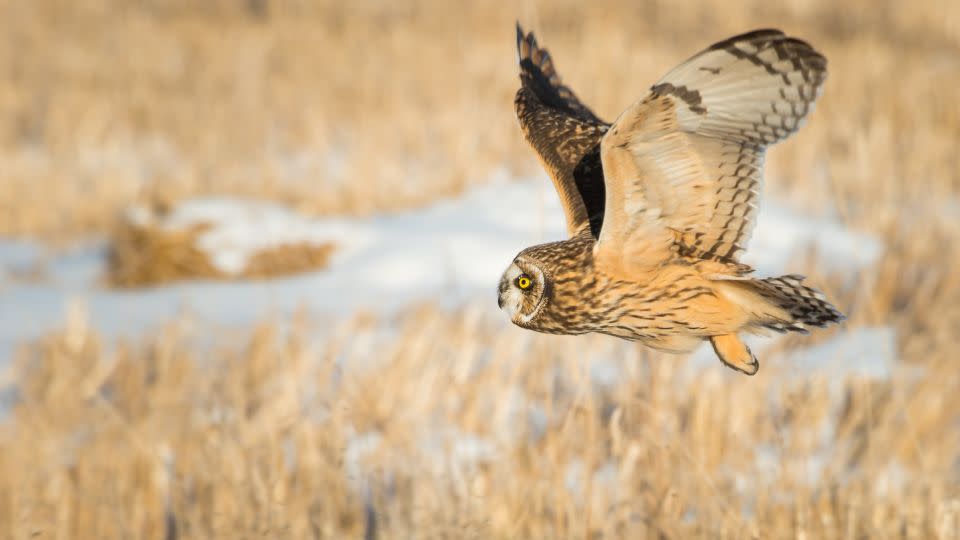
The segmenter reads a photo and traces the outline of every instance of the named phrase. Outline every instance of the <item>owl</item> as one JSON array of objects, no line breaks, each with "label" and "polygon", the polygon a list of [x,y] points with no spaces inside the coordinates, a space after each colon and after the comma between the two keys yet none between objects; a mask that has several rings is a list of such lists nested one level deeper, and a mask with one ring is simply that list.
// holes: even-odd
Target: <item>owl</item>
[{"label": "owl", "polygon": [[739,336],[745,333],[802,332],[841,321],[845,317],[799,275],[759,278],[740,260],[756,220],[766,149],[796,131],[813,108],[826,76],[826,59],[807,43],[772,29],[756,30],[715,43],[670,71],[611,124],[600,119],[562,83],[550,54],[517,25],[517,43],[521,86],[515,96],[515,108],[523,134],[550,175],[564,208],[569,239],[526,248],[516,256],[499,281],[498,303],[516,325],[530,330],[558,334],[601,333],[639,342],[658,350],[679,353],[690,351],[708,340],[722,363],[749,376],[759,371],[759,361]]}]

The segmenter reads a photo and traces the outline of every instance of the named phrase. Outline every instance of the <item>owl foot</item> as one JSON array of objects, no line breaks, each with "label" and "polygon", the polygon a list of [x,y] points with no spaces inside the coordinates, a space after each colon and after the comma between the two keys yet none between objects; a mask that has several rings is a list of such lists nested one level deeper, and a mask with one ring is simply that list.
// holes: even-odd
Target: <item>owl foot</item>
[{"label": "owl foot", "polygon": [[725,334],[727,335],[713,336],[709,338],[714,350],[721,361],[729,367],[735,370],[751,376],[755,374],[759,368],[759,363],[757,359],[746,344],[744,344],[736,334]]}]

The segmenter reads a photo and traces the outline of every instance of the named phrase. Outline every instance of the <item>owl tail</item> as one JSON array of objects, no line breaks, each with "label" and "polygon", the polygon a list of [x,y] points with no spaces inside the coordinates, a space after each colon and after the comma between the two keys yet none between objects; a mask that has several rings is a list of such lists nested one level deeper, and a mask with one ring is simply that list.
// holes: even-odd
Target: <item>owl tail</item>
[{"label": "owl tail", "polygon": [[[771,329],[780,332],[793,331],[807,333],[809,326],[822,327],[844,320],[845,316],[832,306],[821,292],[803,284],[803,276],[787,275],[778,277],[761,279],[719,278],[714,282],[725,296],[740,306],[745,312],[750,313],[753,319],[746,329],[750,327]],[[709,337],[710,341],[718,357],[728,366],[747,375],[756,374],[760,364],[747,345],[735,333]]]},{"label": "owl tail", "polygon": [[806,333],[809,327],[822,327],[844,320],[845,316],[829,303],[821,292],[805,285],[803,281],[804,277],[799,275],[787,275],[778,277],[761,279],[750,279],[722,281],[724,289],[755,317],[752,325],[780,332],[792,331]]}]

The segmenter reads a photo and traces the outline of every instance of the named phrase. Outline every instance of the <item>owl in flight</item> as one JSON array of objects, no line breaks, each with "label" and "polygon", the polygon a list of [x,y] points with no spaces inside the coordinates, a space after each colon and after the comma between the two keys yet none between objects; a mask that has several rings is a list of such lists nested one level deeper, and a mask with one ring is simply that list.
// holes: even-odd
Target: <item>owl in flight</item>
[{"label": "owl in flight", "polygon": [[517,25],[517,41],[521,86],[514,101],[522,132],[540,158],[558,191],[566,217],[569,239],[530,247],[520,252],[500,279],[498,303],[519,327],[558,335],[598,332],[640,342],[665,352],[689,352],[708,339],[723,364],[749,375],[757,373],[759,362],[738,334],[770,330],[807,332],[808,327],[822,327],[845,319],[818,291],[804,284],[802,275],[752,278],[752,268],[739,262],[756,220],[766,148],[795,132],[812,109],[826,76],[826,59],[808,44],[774,29],[756,30],[718,42],[670,71],[640,100],[628,107],[612,125],[600,119],[561,81],[550,54]]}]

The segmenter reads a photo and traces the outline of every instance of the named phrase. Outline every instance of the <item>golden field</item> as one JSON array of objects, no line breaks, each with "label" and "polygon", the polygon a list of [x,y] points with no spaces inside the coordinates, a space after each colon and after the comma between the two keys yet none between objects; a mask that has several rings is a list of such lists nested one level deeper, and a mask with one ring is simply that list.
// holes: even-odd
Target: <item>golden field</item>
[{"label": "golden field", "polygon": [[[264,322],[247,332],[223,333],[194,324],[186,314],[139,340],[106,338],[80,311],[60,331],[20,345],[0,383],[9,412],[0,425],[0,538],[714,538],[959,539],[960,528],[960,212],[960,4],[949,0],[905,2],[665,2],[376,2],[177,0],[0,1],[0,234],[64,246],[113,231],[122,212],[133,204],[165,205],[191,196],[227,194],[280,201],[308,214],[364,216],[420,206],[487,180],[500,167],[517,176],[541,174],[517,127],[511,100],[517,85],[513,23],[519,19],[549,47],[566,82],[608,121],[670,67],[713,41],[756,27],[780,27],[813,43],[830,59],[830,78],[808,126],[768,157],[767,194],[882,239],[880,260],[852,277],[818,269],[811,253],[798,253],[793,267],[823,286],[850,318],[842,328],[779,341],[764,353],[757,377],[742,377],[714,364],[698,372],[691,361],[601,337],[565,338],[528,334],[507,324],[490,299],[451,310],[426,302],[390,315],[355,313]],[[789,361],[797,349],[878,326],[895,330],[894,366],[885,378],[811,375]],[[589,373],[594,360],[620,364],[621,376],[599,383]],[[870,362],[837,349],[835,363]]]}]

